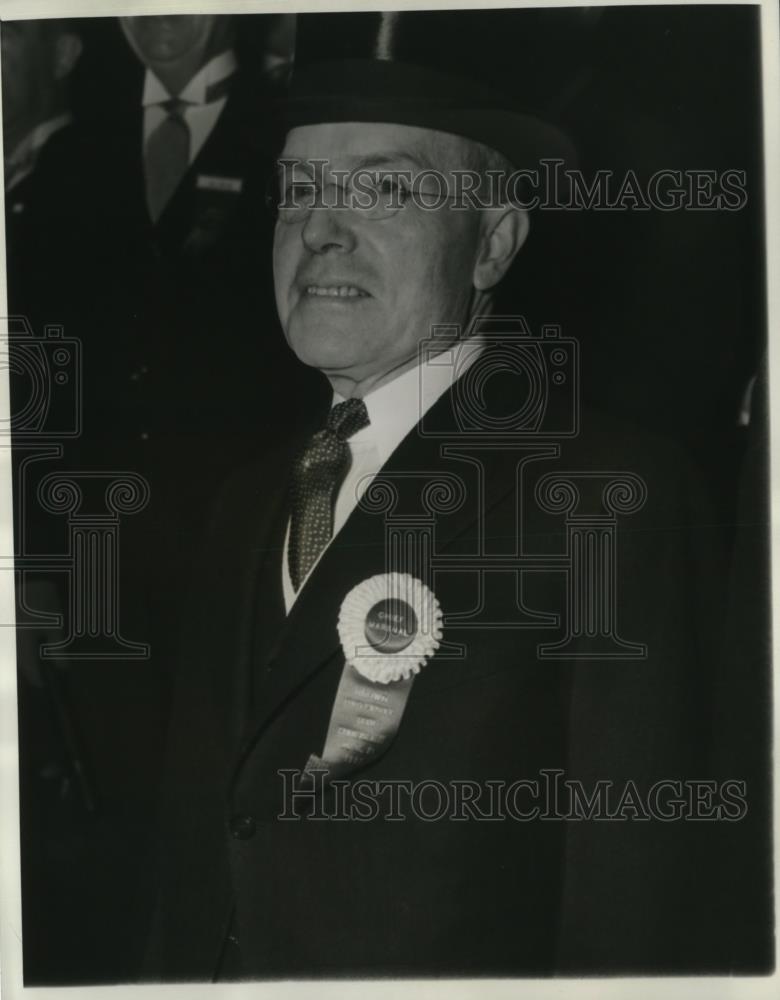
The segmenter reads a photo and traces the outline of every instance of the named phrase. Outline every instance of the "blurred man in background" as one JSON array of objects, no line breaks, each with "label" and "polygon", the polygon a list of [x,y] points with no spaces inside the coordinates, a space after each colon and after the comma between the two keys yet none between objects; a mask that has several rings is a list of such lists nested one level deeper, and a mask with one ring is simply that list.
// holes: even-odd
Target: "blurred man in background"
[{"label": "blurred man in background", "polygon": [[[307,393],[276,328],[269,269],[271,224],[263,206],[265,165],[271,158],[270,129],[263,126],[267,96],[279,87],[292,54],[274,42],[274,68],[260,58],[265,18],[235,51],[233,17],[175,17],[3,23],[4,149],[10,153],[7,244],[10,311],[28,318],[37,339],[54,323],[81,346],[80,434],[66,441],[60,459],[38,463],[39,474],[67,472],[81,487],[91,476],[140,475],[149,487],[149,504],[119,525],[117,631],[130,642],[150,645],[149,659],[68,661],[66,673],[74,726],[83,738],[85,764],[94,778],[96,812],[83,809],[76,793],[52,804],[78,763],[49,715],[49,693],[33,668],[21,727],[28,790],[37,795],[41,766],[56,763],[36,800],[24,807],[25,960],[30,981],[44,982],[53,969],[66,979],[88,966],[88,977],[114,976],[133,962],[147,894],[145,853],[167,696],[168,662],[193,545],[216,485],[264,436],[278,396],[292,393],[306,410]],[[34,552],[60,556],[66,548],[67,518],[42,512],[33,481],[27,490],[36,518]],[[90,898],[89,913],[70,937],[73,896]],[[20,659],[36,668],[39,635]],[[184,103],[175,122],[164,104],[175,98]],[[59,127],[41,150],[49,121]],[[35,179],[36,209],[26,189]],[[51,609],[29,595],[36,612]],[[72,88],[73,121],[65,114]],[[15,439],[16,459],[25,455]]]},{"label": "blurred man in background", "polygon": [[[186,15],[167,17],[129,17],[120,19],[122,30],[133,52],[146,68],[142,97],[142,152],[145,198],[150,220],[156,227],[177,207],[176,200],[189,199],[189,212],[179,203],[180,224],[178,236],[185,239],[193,234],[181,232],[198,223],[200,202],[209,200],[220,206],[223,215],[230,214],[243,190],[244,178],[233,162],[229,177],[224,170],[218,175],[213,169],[215,155],[224,155],[237,141],[235,116],[228,114],[226,125],[224,114],[230,95],[240,88],[237,59],[233,46],[232,17]],[[192,169],[199,159],[212,162],[208,175]],[[211,236],[216,239],[219,231],[212,225]],[[205,199],[202,192],[210,192],[210,199]]]},{"label": "blurred man in background", "polygon": [[[267,108],[268,90],[259,59],[241,63],[236,47],[236,21],[230,16],[121,17],[117,27],[144,71],[132,106],[112,111],[90,125],[91,148],[88,243],[80,257],[91,261],[90,297],[82,298],[76,320],[85,337],[85,461],[104,464],[109,454],[116,466],[140,472],[150,484],[150,505],[128,530],[138,532],[137,571],[128,569],[123,608],[148,635],[141,636],[166,663],[191,548],[188,538],[197,532],[216,484],[247,457],[283,395],[300,389],[305,401],[305,383],[277,331],[269,273],[271,225],[264,208],[264,181],[273,153]],[[149,578],[159,582],[150,596]]]}]

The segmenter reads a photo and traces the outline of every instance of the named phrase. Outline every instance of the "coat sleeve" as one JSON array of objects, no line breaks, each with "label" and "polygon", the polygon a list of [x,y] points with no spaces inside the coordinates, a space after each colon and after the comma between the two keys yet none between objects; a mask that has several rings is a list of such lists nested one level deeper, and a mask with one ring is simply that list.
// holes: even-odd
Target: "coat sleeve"
[{"label": "coat sleeve", "polygon": [[711,815],[718,802],[708,786],[698,784],[711,778],[712,705],[711,697],[713,670],[722,645],[726,544],[725,531],[713,515],[710,501],[689,461],[670,446],[637,447],[630,461],[647,485],[647,500],[642,510],[620,520],[617,549],[617,625],[622,638],[647,644],[646,657],[635,660],[580,661],[572,667],[567,775],[589,794],[600,788],[609,804],[589,817],[568,821],[557,968],[563,973],[620,974],[689,972],[719,960],[717,937],[726,923],[716,887],[724,860],[718,850],[719,820],[690,818],[698,810]]}]

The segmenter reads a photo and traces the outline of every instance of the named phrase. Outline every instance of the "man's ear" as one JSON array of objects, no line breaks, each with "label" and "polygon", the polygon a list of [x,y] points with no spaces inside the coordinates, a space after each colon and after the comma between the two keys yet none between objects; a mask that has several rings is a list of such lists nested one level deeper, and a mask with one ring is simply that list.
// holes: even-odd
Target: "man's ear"
[{"label": "man's ear", "polygon": [[473,272],[473,286],[480,291],[490,289],[496,285],[503,277],[528,236],[530,225],[528,211],[517,207],[504,205],[486,210],[483,222],[483,230],[479,249]]},{"label": "man's ear", "polygon": [[78,35],[68,32],[58,36],[55,42],[54,51],[54,76],[56,80],[63,80],[72,72],[82,52],[82,42]]}]

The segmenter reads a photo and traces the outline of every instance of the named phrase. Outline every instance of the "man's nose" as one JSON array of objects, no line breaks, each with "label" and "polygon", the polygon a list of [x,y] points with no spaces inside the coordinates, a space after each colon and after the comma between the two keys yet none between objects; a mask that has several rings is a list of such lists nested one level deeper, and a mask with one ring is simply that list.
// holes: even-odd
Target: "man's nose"
[{"label": "man's nose", "polygon": [[354,223],[350,218],[351,213],[345,208],[319,206],[312,209],[303,227],[302,236],[304,243],[309,250],[319,254],[333,252],[349,253],[354,249],[356,242]]}]

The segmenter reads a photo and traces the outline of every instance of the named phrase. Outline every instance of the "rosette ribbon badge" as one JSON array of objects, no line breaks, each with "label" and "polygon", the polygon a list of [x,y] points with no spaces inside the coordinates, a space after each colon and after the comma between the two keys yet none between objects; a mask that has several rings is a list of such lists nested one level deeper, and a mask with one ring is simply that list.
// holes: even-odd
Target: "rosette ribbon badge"
[{"label": "rosette ribbon badge", "polygon": [[376,757],[392,740],[398,730],[415,677],[439,647],[442,635],[442,610],[434,594],[424,583],[408,574],[391,573],[374,576],[354,587],[341,604],[338,627],[345,663],[333,707],[322,756],[311,754],[305,770],[327,770],[330,778]]}]

